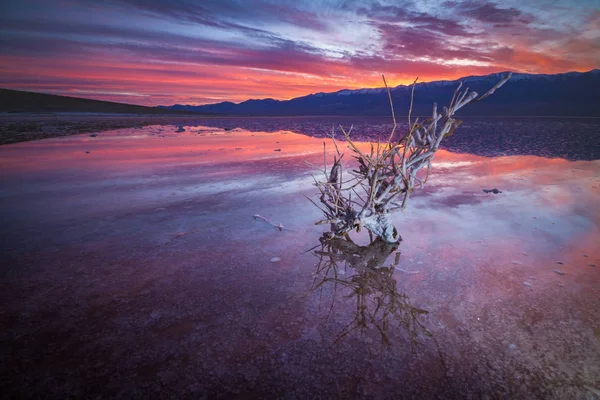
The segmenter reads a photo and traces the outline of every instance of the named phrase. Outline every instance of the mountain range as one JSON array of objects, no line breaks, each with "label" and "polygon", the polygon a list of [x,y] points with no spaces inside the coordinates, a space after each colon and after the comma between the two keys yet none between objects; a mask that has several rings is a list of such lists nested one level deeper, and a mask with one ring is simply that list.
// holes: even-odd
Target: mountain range
[{"label": "mountain range", "polygon": [[[571,72],[556,74],[531,74],[515,73],[509,81],[492,96],[480,102],[473,103],[459,111],[458,116],[575,116],[600,117],[600,68],[585,72]],[[224,102],[198,106],[177,104],[170,106],[159,106],[159,108],[181,111],[221,114],[278,116],[319,115],[337,115],[374,116],[390,114],[389,100],[385,88],[367,88],[354,90],[342,90],[331,93],[317,93],[288,100],[262,99],[252,99],[240,103]],[[507,73],[503,72],[482,76],[470,76],[452,81],[438,81],[416,84],[414,94],[413,115],[429,115],[434,101],[440,106],[447,105],[460,81],[471,90],[483,94]],[[396,115],[406,115],[409,108],[412,85],[398,85],[391,90]]]}]

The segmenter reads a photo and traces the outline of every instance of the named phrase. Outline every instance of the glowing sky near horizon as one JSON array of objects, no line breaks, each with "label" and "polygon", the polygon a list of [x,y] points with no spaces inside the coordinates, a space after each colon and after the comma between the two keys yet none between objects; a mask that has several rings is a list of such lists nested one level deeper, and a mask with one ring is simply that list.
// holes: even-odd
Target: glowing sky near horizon
[{"label": "glowing sky near horizon", "polygon": [[55,0],[8,0],[0,3],[0,87],[146,105],[201,104],[262,98],[288,99],[317,92],[329,92],[347,88],[381,87],[381,73],[394,85],[411,83],[417,75],[422,82],[510,70],[534,73],[556,73],[570,71],[586,71],[600,67],[600,4],[597,0],[461,1],[354,1],[192,0]]}]

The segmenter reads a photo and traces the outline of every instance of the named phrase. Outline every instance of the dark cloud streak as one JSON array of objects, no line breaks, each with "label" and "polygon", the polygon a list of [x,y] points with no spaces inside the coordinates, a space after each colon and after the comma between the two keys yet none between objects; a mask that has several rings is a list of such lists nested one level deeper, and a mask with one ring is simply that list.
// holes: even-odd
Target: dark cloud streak
[{"label": "dark cloud streak", "polygon": [[507,8],[502,8],[493,2],[470,0],[461,2],[453,1],[444,3],[450,7],[454,8],[461,16],[474,19],[485,23],[489,23],[504,27],[521,24],[528,24],[534,21],[534,17],[519,10],[513,7]]}]

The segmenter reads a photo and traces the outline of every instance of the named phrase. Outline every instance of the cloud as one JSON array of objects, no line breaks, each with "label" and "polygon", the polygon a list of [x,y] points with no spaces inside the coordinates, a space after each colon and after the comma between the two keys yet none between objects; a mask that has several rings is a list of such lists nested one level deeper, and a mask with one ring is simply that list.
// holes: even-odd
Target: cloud
[{"label": "cloud", "polygon": [[485,1],[469,0],[467,1],[452,1],[444,2],[445,6],[450,7],[457,11],[460,16],[477,20],[481,22],[504,26],[504,27],[516,24],[528,24],[536,20],[533,16],[525,13],[513,7],[505,8],[498,7],[496,3]]},{"label": "cloud", "polygon": [[362,7],[357,10],[357,14],[366,16],[376,27],[381,23],[389,24],[391,23],[396,24],[403,23],[412,26],[416,26],[423,30],[442,33],[447,35],[464,36],[469,35],[463,26],[458,21],[448,18],[441,18],[428,13],[411,10],[406,6],[387,5],[383,6],[377,2],[370,7]]},{"label": "cloud", "polygon": [[[141,13],[162,19],[168,19],[179,22],[190,23],[229,29],[235,29],[251,33],[265,33],[262,29],[252,28],[251,25],[264,25],[276,22],[281,22],[304,27],[310,29],[327,31],[329,25],[313,13],[299,8],[295,3],[289,2],[284,3],[255,0],[251,1],[211,0],[194,1],[186,0],[107,0],[103,3],[105,7],[118,7],[128,12]],[[84,0],[94,4],[94,0]]]},{"label": "cloud", "polygon": [[359,3],[333,0],[315,0],[310,2],[186,0],[165,1],[153,0],[67,0],[51,3],[40,0],[25,0],[14,4],[0,16],[0,86],[67,93],[87,93],[105,98],[135,93],[142,104],[167,104],[167,100],[192,103],[267,97],[284,99],[321,91],[380,86],[382,72],[392,85],[410,83],[417,75],[424,81],[511,70],[549,73],[597,68],[600,63],[600,11],[584,3],[571,14],[540,6],[548,0],[533,0],[522,5],[514,0],[508,6],[486,0],[450,1],[363,1]]}]

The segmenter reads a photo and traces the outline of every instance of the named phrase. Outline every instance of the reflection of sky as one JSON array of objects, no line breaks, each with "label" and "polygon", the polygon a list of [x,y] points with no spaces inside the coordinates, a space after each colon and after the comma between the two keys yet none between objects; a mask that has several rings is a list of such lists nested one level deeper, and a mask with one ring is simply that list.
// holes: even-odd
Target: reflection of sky
[{"label": "reflection of sky", "polygon": [[426,81],[511,70],[522,72],[549,73],[590,70],[599,66],[600,11],[597,2],[587,0],[569,1],[538,0],[497,2],[484,0],[442,2],[437,0],[341,2],[333,1],[290,2],[284,3],[268,0],[242,2],[226,1],[139,1],[129,0],[48,2],[39,0],[3,3],[0,10],[0,86],[59,94],[84,94],[89,97],[150,105],[179,103],[198,104],[272,97],[285,99],[322,91],[381,86],[380,74],[384,73],[392,85],[411,83],[416,76]]},{"label": "reflection of sky", "polygon": [[[0,166],[3,183],[1,195],[6,204],[25,207],[17,198],[32,196],[35,205],[43,200],[44,209],[51,210],[69,203],[69,212],[97,212],[95,204],[102,204],[100,210],[116,212],[124,207],[165,207],[172,201],[195,201],[199,198],[242,198],[248,214],[275,212],[290,225],[303,229],[305,225],[311,226],[315,209],[300,195],[314,193],[309,172],[318,173],[304,161],[322,166],[322,140],[287,132],[269,133],[201,127],[187,127],[184,133],[175,133],[172,126],[151,126],[143,128],[118,130],[101,133],[95,138],[83,135],[10,145],[0,147]],[[569,274],[590,273],[587,263],[598,263],[600,256],[600,203],[600,161],[573,162],[530,156],[515,156],[491,158],[439,150],[434,161],[431,174],[425,188],[416,190],[406,211],[394,215],[405,244],[405,254],[428,264],[428,259],[452,264],[485,262],[495,264],[526,263],[536,271],[546,265],[548,269],[557,261],[563,261]],[[261,199],[271,198],[295,199],[291,203],[281,202],[279,210],[260,210]],[[482,189],[501,189],[501,194],[485,194]],[[328,146],[330,160],[333,146]]]},{"label": "reflection of sky", "polygon": [[[309,173],[319,174],[306,161],[321,166],[323,140],[287,132],[265,133],[202,127],[185,127],[185,133],[175,133],[172,125],[100,132],[96,138],[82,135],[0,146],[0,217],[3,222],[0,236],[8,246],[26,254],[38,248],[65,263],[67,250],[53,256],[54,248],[103,253],[112,260],[130,260],[132,249],[146,248],[157,253],[157,267],[143,267],[142,281],[165,280],[174,258],[189,261],[195,272],[211,275],[210,287],[221,293],[249,293],[251,289],[240,289],[240,281],[258,290],[282,290],[288,287],[279,280],[282,274],[299,286],[310,285],[314,265],[304,252],[318,243],[317,239],[326,226],[313,224],[321,214],[303,195],[315,196]],[[578,295],[595,302],[600,277],[600,161],[569,161],[529,156],[485,157],[438,150],[426,188],[416,190],[405,212],[398,212],[392,217],[402,237],[399,269],[416,273],[394,272],[399,290],[410,295],[412,304],[431,311],[435,319],[450,327],[482,315],[482,309],[518,299],[518,307],[527,307],[530,300],[548,295],[570,304]],[[281,232],[261,221],[252,221],[256,213],[290,230]],[[261,313],[262,322],[283,317],[280,309],[271,317]],[[192,233],[164,246],[178,231]],[[355,237],[359,244],[367,244],[365,231]],[[482,189],[501,189],[501,194],[485,194]],[[393,253],[384,265],[389,266],[395,258]],[[505,334],[515,340],[516,330]],[[270,263],[272,257],[282,258],[280,262]]]},{"label": "reflection of sky", "polygon": [[[380,347],[377,330],[350,336],[334,347],[331,342],[357,313],[355,297],[341,287],[334,298],[331,285],[322,293],[309,292],[315,273],[315,258],[308,252],[326,227],[312,225],[321,215],[301,194],[315,194],[307,173],[315,171],[303,161],[322,163],[322,140],[289,133],[267,133],[192,127],[175,134],[173,126],[99,132],[98,136],[80,135],[0,146],[0,239],[2,243],[3,316],[15,350],[4,365],[16,374],[25,365],[34,365],[25,381],[15,377],[19,390],[71,390],[82,382],[110,381],[116,372],[160,390],[165,387],[158,371],[175,371],[180,375],[172,384],[185,399],[189,383],[199,385],[198,376],[216,376],[216,393],[223,394],[223,381],[238,389],[243,375],[275,387],[278,394],[288,390],[290,379],[301,384],[303,397],[330,398],[356,391],[356,377],[367,377],[364,393],[386,398],[391,390],[404,393],[413,384],[426,390],[442,388],[437,397],[448,398],[447,382],[457,382],[455,399],[465,393],[465,382],[472,382],[473,394],[488,389],[480,381],[508,388],[524,370],[526,390],[561,390],[559,374],[578,382],[595,382],[600,364],[597,342],[600,284],[600,161],[577,161],[516,156],[492,158],[438,151],[427,187],[416,191],[405,212],[393,215],[404,241],[399,246],[401,256],[393,277],[400,293],[408,294],[412,305],[430,312],[421,322],[431,330],[450,369],[442,371],[430,340],[415,353],[408,351],[405,331],[396,319],[390,323],[391,348],[381,357],[370,352]],[[257,213],[290,229],[282,231],[251,217]],[[493,195],[481,190],[498,188],[504,193]],[[321,396],[315,385],[332,389]],[[121,386],[111,385],[108,396]],[[367,381],[380,373],[380,381]],[[127,349],[130,357],[115,349]]]}]

